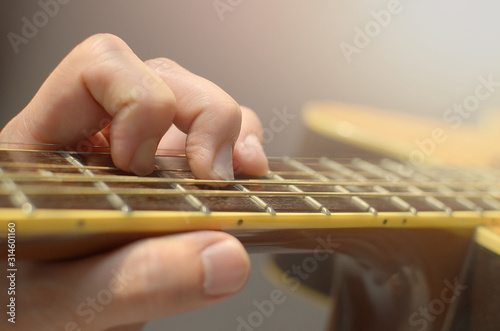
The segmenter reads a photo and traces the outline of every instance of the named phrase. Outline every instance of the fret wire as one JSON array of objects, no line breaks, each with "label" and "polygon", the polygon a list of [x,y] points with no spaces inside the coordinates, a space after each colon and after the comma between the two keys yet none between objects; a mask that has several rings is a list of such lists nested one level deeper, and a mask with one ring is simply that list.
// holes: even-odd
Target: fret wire
[{"label": "fret wire", "polygon": [[276,215],[276,211],[272,207],[259,197],[255,195],[252,194],[255,192],[252,192],[242,185],[240,184],[236,184],[232,185],[234,187],[238,190],[249,194],[251,194],[247,196],[258,206],[271,215]]},{"label": "fret wire", "polygon": [[[341,173],[345,172],[347,168],[342,166],[341,164],[325,157],[319,158],[319,163],[325,167],[334,171]],[[367,202],[359,197],[359,193],[358,195],[352,197],[351,200],[362,209],[367,211],[375,215],[379,212]],[[335,185],[334,188],[336,191],[345,193],[350,192],[348,189],[341,185]],[[325,176],[321,175],[322,177],[329,179]]]},{"label": "fret wire", "polygon": [[[297,169],[303,171],[316,178],[322,181],[329,181],[330,179],[324,175],[319,173],[313,169],[302,163],[296,160],[292,162]],[[378,211],[367,202],[359,197],[359,195],[351,195],[350,198],[352,202],[363,210],[368,211],[374,215],[378,215]],[[350,193],[350,191],[342,185],[336,184],[332,186],[334,190],[340,193]],[[334,170],[329,165],[323,165],[328,168]],[[329,159],[324,158],[325,161]],[[330,164],[332,166],[336,165]],[[320,161],[321,164],[321,158]]]},{"label": "fret wire", "polygon": [[[500,201],[499,203],[500,196],[497,192],[493,191],[490,186],[487,190],[488,194],[489,192],[491,196],[492,197],[483,199],[481,200],[483,201],[489,205],[497,209],[500,209]],[[474,177],[478,178],[482,181],[486,180],[486,182],[497,183],[499,183],[499,177],[493,174],[493,172],[497,172],[497,169],[492,169],[491,173],[489,172],[481,172]],[[490,198],[493,197],[493,199]]]},{"label": "fret wire", "polygon": [[[92,183],[99,191],[105,193],[106,197],[111,205],[116,209],[121,211],[125,214],[128,214],[132,212],[132,208],[126,204],[124,200],[112,190],[106,183],[102,181],[97,180]],[[78,169],[83,175],[87,177],[94,178],[95,176],[93,172],[88,168],[87,168],[72,155],[66,152],[62,152],[61,155],[63,157],[72,165]]]},{"label": "fret wire", "polygon": [[[367,162],[363,163],[365,170],[372,171],[376,175],[382,178],[388,173],[393,175],[396,181],[403,181],[402,177],[406,178],[419,178],[421,175],[413,171],[411,175],[402,172],[401,166],[402,165],[394,161],[388,159],[384,159],[385,161],[380,163],[386,166],[390,164],[392,169],[388,170],[397,169],[397,172],[389,171]],[[441,201],[436,198],[437,194],[432,195],[434,196],[425,196],[425,201],[437,208],[445,212],[450,215],[454,212],[452,209]],[[424,191],[415,185],[408,185],[408,192],[421,193],[425,193]],[[419,182],[421,182],[417,179],[415,179]]]},{"label": "fret wire", "polygon": [[[415,215],[418,213],[417,209],[407,202],[396,195],[390,197],[390,201],[400,208],[409,212]],[[341,165],[339,166],[344,168],[349,171],[351,177],[358,180],[367,182],[368,180],[367,178]],[[392,193],[384,187],[380,185],[373,185],[373,189],[379,192],[388,194]],[[359,168],[359,166],[355,163],[359,163],[360,159],[354,159],[353,164]]]},{"label": "fret wire", "polygon": [[[183,196],[188,202],[192,206],[204,214],[209,215],[211,212],[209,208],[202,202],[192,194],[184,194]],[[181,193],[186,193],[187,191],[183,186],[178,183],[174,182],[169,184],[177,191]],[[170,179],[171,178],[168,174],[163,171],[156,171],[155,173],[159,176],[166,179]]]},{"label": "fret wire", "polygon": [[[349,177],[361,182],[368,182],[368,179],[360,174],[334,161],[330,161],[330,166],[334,168],[344,176]],[[399,197],[392,195],[390,200],[399,207],[412,213],[413,214],[417,214],[417,210],[415,208]],[[388,190],[379,185],[371,185],[375,190],[382,193],[389,193]],[[406,182],[404,186],[407,186]]]},{"label": "fret wire", "polygon": [[[474,177],[473,179],[481,182],[490,183],[498,183],[498,176],[494,175],[491,170],[497,170],[492,168],[490,171],[483,171],[478,173],[476,172],[470,173]],[[497,192],[492,191],[490,186],[488,186],[487,192],[491,193],[491,197],[481,199],[482,202],[495,209],[500,209],[500,201],[497,201],[500,197]],[[474,192],[478,190],[473,189]]]},{"label": "fret wire", "polygon": [[500,210],[500,202],[497,200],[490,197],[486,198],[483,198],[480,200],[494,209],[496,210]]},{"label": "fret wire", "polygon": [[[287,187],[290,191],[295,192],[300,192],[304,194],[305,195],[303,198],[306,202],[307,203],[322,213],[326,215],[331,215],[331,211],[318,201],[310,196],[307,196],[305,192],[296,186],[294,185],[287,185]],[[285,179],[279,175],[270,171],[269,170],[268,176],[278,180],[279,181],[285,181]],[[293,167],[293,160],[290,158],[286,157],[284,158],[283,159],[284,163],[289,165]]]},{"label": "fret wire", "polygon": [[[31,214],[36,210],[35,206],[26,195],[13,180],[5,177],[3,177],[0,183],[2,184],[1,187],[6,191],[6,195],[9,195],[11,201],[14,206],[21,209],[24,213]],[[4,171],[0,166],[0,175],[5,175]]]},{"label": "fret wire", "polygon": [[[469,199],[462,197],[456,197],[455,199],[458,203],[472,211],[475,211],[481,214],[484,212],[483,208],[482,208]],[[440,179],[436,177],[436,176],[421,168],[417,171],[427,177],[427,181],[438,181],[439,184]],[[437,187],[438,192],[440,192],[444,194],[452,194],[456,193],[454,190],[449,187],[445,185],[442,184]]]}]

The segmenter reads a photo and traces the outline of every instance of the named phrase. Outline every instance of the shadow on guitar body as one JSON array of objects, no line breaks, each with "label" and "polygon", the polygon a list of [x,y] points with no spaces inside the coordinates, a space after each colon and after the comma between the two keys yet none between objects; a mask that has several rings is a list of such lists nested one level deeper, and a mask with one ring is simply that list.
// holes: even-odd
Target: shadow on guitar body
[{"label": "shadow on guitar body", "polygon": [[280,281],[284,284],[290,275],[290,270],[298,270],[291,276],[300,281],[300,286],[331,296],[333,300],[331,319],[329,330],[342,331],[393,331],[441,331],[445,330],[458,331],[472,330],[497,331],[500,320],[497,313],[500,306],[499,291],[493,281],[500,269],[498,256],[492,256],[471,242],[473,231],[469,229],[448,230],[434,229],[338,229],[326,234],[320,234],[311,242],[318,243],[318,238],[338,244],[336,251],[327,261],[318,261],[315,271],[305,277],[306,270],[301,274],[298,267],[307,265],[306,261],[311,261],[318,255],[314,253],[279,255],[275,256],[275,263],[282,271]]}]

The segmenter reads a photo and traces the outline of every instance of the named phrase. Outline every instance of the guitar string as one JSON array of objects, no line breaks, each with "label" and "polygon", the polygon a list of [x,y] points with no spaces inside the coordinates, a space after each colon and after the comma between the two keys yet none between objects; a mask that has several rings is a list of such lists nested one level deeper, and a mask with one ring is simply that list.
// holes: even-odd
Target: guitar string
[{"label": "guitar string", "polygon": [[[298,187],[298,186],[292,184],[290,185],[286,185],[286,186],[290,191],[304,194],[303,198],[306,202],[307,203],[315,209],[326,215],[330,215],[331,214],[330,210],[323,205],[315,199],[310,196],[306,195],[303,190]],[[278,174],[271,171],[270,170],[266,177],[274,179],[282,182],[286,180]],[[289,161],[289,158],[284,157],[283,160],[284,163],[290,165],[288,161]]]},{"label": "guitar string", "polygon": [[[411,213],[415,215],[418,213],[416,208],[411,205],[400,197],[396,195],[390,196],[390,201],[398,207]],[[366,182],[370,181],[366,177],[348,168],[338,164],[338,170],[342,173],[349,178],[353,179],[360,182]],[[378,192],[387,194],[392,193],[383,186],[378,184],[377,185],[373,185],[373,189]],[[386,178],[386,185],[391,183],[391,177]],[[356,163],[353,164],[356,165]]]},{"label": "guitar string", "polygon": [[[302,197],[306,196],[325,197],[355,197],[357,196],[365,198],[390,198],[395,195],[392,192],[386,193],[374,191],[375,192],[336,192],[314,191],[301,192],[283,191],[239,191],[217,190],[187,190],[180,192],[174,189],[168,189],[122,188],[113,188],[112,192],[121,195],[144,195],[167,196],[182,196],[191,194],[195,196],[206,197],[216,196],[225,197],[247,197],[253,195],[261,197]],[[89,187],[44,187],[42,191],[39,185],[28,185],[22,187],[22,191],[27,195],[73,195],[77,194],[84,195],[105,195],[109,193],[105,191],[97,191],[93,188]],[[488,192],[462,192],[454,194],[426,192],[401,192],[397,194],[402,198],[454,198],[458,197],[483,199],[491,196]],[[11,190],[1,186],[0,191],[0,195],[7,195],[11,194]]]},{"label": "guitar string", "polygon": [[[464,192],[473,192],[478,193],[481,188],[485,193],[491,188],[491,184],[495,183],[499,179],[495,176],[491,176],[485,179],[479,176],[471,176],[471,169],[465,173],[462,172],[460,178],[466,177],[470,177],[470,181],[468,180],[464,182],[460,183],[456,186],[452,186],[448,184],[442,178],[438,178],[434,177],[439,182],[438,185],[447,185],[448,188],[454,188],[452,189],[460,188]],[[380,165],[385,168],[397,172],[401,174],[401,176],[405,176],[406,172],[402,170],[405,168],[400,166],[402,165],[390,159],[382,159]],[[500,201],[496,200],[493,196],[490,196],[479,199],[485,206],[489,206],[489,209],[500,210]],[[475,182],[483,184],[480,187],[471,184]],[[416,171],[415,167],[411,167],[410,172]],[[420,172],[425,171],[420,166],[418,169]],[[479,174],[486,174],[483,170]]]},{"label": "guitar string", "polygon": [[[95,174],[94,177],[82,177],[78,174],[64,173],[55,173],[51,177],[42,176],[37,172],[24,171],[22,172],[12,172],[6,171],[0,174],[0,179],[10,179],[19,182],[64,182],[68,183],[75,182],[92,182],[96,180],[112,183],[129,183],[146,184],[150,183],[165,184],[175,183],[197,185],[226,184],[230,185],[234,184],[249,185],[293,185],[316,186],[330,186],[334,185],[357,186],[361,186],[388,185],[396,188],[405,188],[409,185],[418,185],[423,188],[437,188],[444,184],[452,188],[461,188],[465,184],[477,189],[486,189],[491,188],[491,184],[481,183],[476,180],[472,182],[457,182],[456,180],[452,182],[431,182],[401,181],[389,183],[382,180],[369,180],[363,181],[337,180],[327,179],[320,181],[309,181],[293,179],[284,179],[280,180],[266,179],[239,179],[227,181],[215,180],[209,180],[186,178],[168,178],[146,177],[139,177],[131,175],[101,175]],[[274,171],[273,173],[281,176],[286,174],[293,175],[299,175],[304,173],[298,172],[282,172]],[[179,169],[157,169],[161,171],[175,172]],[[93,170],[97,170],[94,168],[85,166],[84,169]],[[323,173],[317,172],[318,175],[323,175]],[[110,168],[113,170],[119,170],[115,168]],[[355,174],[362,176],[359,172]],[[45,168],[54,170],[50,167]]]},{"label": "guitar string", "polygon": [[[320,158],[319,162],[320,162],[321,165],[339,173],[342,174],[342,166],[338,163],[332,160],[330,160],[326,158]],[[359,197],[359,195],[358,195],[352,198],[353,202],[362,208],[366,208],[365,209],[373,214],[377,214],[377,210],[373,207],[367,202]],[[339,185],[335,185],[334,188],[335,188],[339,191],[344,192],[349,192],[349,190],[343,186]],[[321,177],[320,178],[324,180],[329,179],[326,177],[321,175]]]},{"label": "guitar string", "polygon": [[[52,170],[59,169],[67,169],[71,170],[75,168],[70,165],[39,163],[15,162],[0,162],[0,167],[7,169],[11,168],[18,169],[28,169],[32,168],[37,169],[48,169]],[[83,167],[92,171],[98,170],[107,171],[118,171],[120,170],[113,166],[105,166],[87,165]],[[283,176],[289,176],[300,175],[301,171],[273,171],[277,174]],[[120,181],[125,179],[128,181],[139,181],[142,179],[132,179],[135,177],[127,176],[114,175],[115,179],[111,179],[111,181]],[[439,183],[406,182],[415,185],[423,184],[426,187],[436,187],[440,185]],[[465,181],[461,180],[460,185],[453,181],[442,181],[445,185],[460,187]],[[190,173],[190,170],[184,169],[177,169],[174,168],[170,169],[159,169],[174,172],[183,172]],[[470,180],[470,184],[479,187],[477,188],[482,188],[486,187],[486,184]],[[331,185],[337,182],[332,181],[330,182],[317,182],[311,185]],[[353,185],[364,185],[364,183],[347,182],[345,183],[340,183],[338,184]],[[324,175],[328,175],[329,171],[317,171],[318,174]],[[374,185],[388,182],[372,182],[368,182],[369,185]],[[492,183],[500,184],[500,180],[499,177],[495,177],[496,180]],[[403,184],[393,183],[394,187],[403,186]],[[371,174],[367,172],[359,172],[359,174],[364,175]],[[22,175],[17,175],[19,180],[23,180]],[[153,181],[162,181],[162,179],[149,179]],[[70,178],[71,178],[71,174],[63,174]],[[210,184],[210,182],[206,180],[205,184]],[[96,174],[96,178],[100,178],[100,176]],[[238,181],[234,183],[243,184]],[[30,175],[27,171],[26,175]],[[13,176],[17,176],[14,173]],[[213,180],[212,183],[216,183]],[[261,183],[256,183],[260,185]]]},{"label": "guitar string", "polygon": [[[404,180],[403,178],[376,165],[366,161],[357,158],[357,165],[364,170],[382,178],[387,178],[392,176],[395,181]],[[427,195],[424,197],[425,201],[436,208],[445,212],[446,213],[451,215],[453,212],[452,208],[451,208],[437,198],[446,197],[450,196],[441,192],[437,192],[438,194]],[[420,188],[415,185],[408,185],[408,191],[415,193],[422,194],[427,193]],[[417,176],[417,172],[413,172],[411,176]],[[452,198],[463,196],[462,195],[457,195]]]},{"label": "guitar string", "polygon": [[234,187],[241,192],[246,192],[244,193],[250,194],[248,196],[258,207],[262,209],[267,213],[271,215],[276,215],[276,213],[275,209],[266,202],[263,200],[253,192],[247,189],[247,188],[240,184],[233,184],[232,186]]},{"label": "guitar string", "polygon": [[[469,210],[478,212],[481,216],[484,212],[484,209],[479,206],[475,203],[469,199],[462,197],[456,197],[454,200],[459,204],[463,206]],[[414,170],[419,172],[418,173],[422,175],[422,182],[434,181],[438,181],[439,179],[436,174],[422,168],[419,168]],[[442,193],[448,194],[452,194],[456,191],[446,185],[441,184],[435,189]],[[462,174],[463,177],[466,174]]]},{"label": "guitar string", "polygon": [[[119,189],[114,193],[123,195],[132,194],[163,195],[170,196],[191,194],[201,196],[249,196],[248,192],[222,191],[212,191],[205,193],[188,191],[175,194],[164,190],[152,189]],[[358,192],[354,193],[342,192],[307,192],[307,196],[302,192],[282,192],[270,191],[262,192],[258,192],[258,196],[297,196],[301,197],[308,196],[332,196],[354,197],[357,195],[361,195],[365,197],[389,197],[394,196],[394,193],[380,192]],[[455,194],[441,192],[440,194],[420,192],[398,193],[401,197],[474,197],[485,198],[485,193],[477,192],[473,194],[460,192]],[[36,188],[28,185],[22,189],[28,194],[39,194],[56,195],[75,194],[74,189],[69,193],[60,188],[53,188],[46,190],[42,193],[36,192]],[[296,185],[297,182],[306,185],[326,185],[339,184],[338,180],[328,183],[324,182],[320,183],[313,181],[288,181],[284,182],[279,180],[273,184],[282,185]],[[104,169],[110,169],[117,170],[113,167],[91,167],[82,165],[83,169],[89,169],[93,168]],[[99,194],[95,192],[87,192],[85,188],[81,188],[79,193],[88,195]],[[231,183],[234,184],[254,184],[247,180]],[[7,190],[4,186],[0,194],[12,194],[11,190]],[[96,176],[92,179],[104,180],[106,176]],[[191,180],[190,183],[195,184],[200,184],[200,180]],[[7,176],[4,171],[0,176],[4,181]],[[269,180],[256,183],[257,184],[270,184]],[[40,165],[47,168],[47,164],[38,164]],[[205,183],[210,183],[210,181],[205,181]],[[52,178],[52,176],[43,179]],[[320,174],[318,171],[314,173]],[[216,180],[211,183],[216,183]]]},{"label": "guitar string", "polygon": [[[12,179],[2,177],[0,182],[1,184],[0,189],[7,191],[6,195],[8,195],[10,199],[12,204],[16,207],[20,209],[27,214],[31,214],[36,210],[35,206],[26,195]],[[4,170],[0,166],[0,176],[5,174]]]},{"label": "guitar string", "polygon": [[[132,208],[113,190],[108,186],[105,182],[96,180],[93,183],[96,188],[100,192],[105,195],[110,204],[116,209],[126,214],[130,214],[132,212]],[[72,165],[81,172],[82,175],[88,177],[92,178],[95,176],[93,172],[85,168],[85,166],[69,153],[62,152],[61,155],[66,161]],[[75,192],[72,194],[80,194],[79,192]]]},{"label": "guitar string", "polygon": [[[169,184],[173,187],[173,189],[183,194],[184,197],[187,200],[189,204],[199,211],[208,216],[211,212],[209,208],[198,199],[198,198],[191,194],[184,194],[187,190],[180,184],[177,182],[173,182]],[[161,177],[166,179],[170,179],[171,178],[168,174],[163,171],[159,171],[158,168],[156,172],[154,173]]]}]

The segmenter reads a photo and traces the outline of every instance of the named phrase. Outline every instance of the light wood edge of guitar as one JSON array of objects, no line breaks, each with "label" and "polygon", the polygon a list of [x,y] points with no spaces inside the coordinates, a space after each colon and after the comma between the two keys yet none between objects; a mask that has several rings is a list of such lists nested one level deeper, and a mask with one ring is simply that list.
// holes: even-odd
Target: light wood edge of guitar
[{"label": "light wood edge of guitar", "polygon": [[92,211],[78,210],[37,210],[30,214],[14,209],[0,209],[0,234],[8,232],[8,223],[16,223],[16,233],[20,235],[88,234],[109,232],[118,233],[143,232],[153,231],[164,232],[182,232],[198,230],[271,230],[287,229],[370,228],[470,228],[482,225],[500,225],[500,211],[486,211],[481,214],[473,211],[457,211],[450,215],[444,212],[420,212],[416,215],[409,212],[380,212],[376,215],[367,212],[361,213],[336,213],[329,215],[318,213],[280,213],[273,215],[262,213],[224,212],[213,212],[208,215],[198,212],[135,211],[129,214],[125,214],[119,211],[110,211],[96,210]]},{"label": "light wood edge of guitar", "polygon": [[476,230],[475,239],[476,243],[481,246],[498,255],[500,255],[500,226],[481,226]]},{"label": "light wood edge of guitar", "polygon": [[443,121],[415,116],[401,112],[389,111],[366,106],[336,102],[311,102],[303,106],[302,116],[304,123],[309,129],[326,137],[383,155],[395,158],[404,163],[419,165],[458,165],[478,167],[500,164],[500,148],[491,141],[500,141],[500,135],[498,129],[500,125],[500,117],[497,112],[491,112],[482,116],[479,126],[461,124],[457,127]]},{"label": "light wood edge of guitar", "polygon": [[281,280],[284,272],[274,261],[270,256],[263,264],[261,268],[267,279],[277,288],[281,289],[285,292],[290,294],[300,299],[304,299],[311,304],[321,309],[326,311],[330,311],[331,306],[335,303],[331,296],[320,292],[302,283],[300,285],[297,289],[293,290],[285,285]]},{"label": "light wood edge of guitar", "polygon": [[[348,121],[340,120],[333,118],[329,118],[327,107],[342,108],[348,110],[362,109],[367,110],[372,109],[374,113],[380,113],[378,109],[342,103],[331,103],[311,102],[304,105],[302,112],[302,118],[306,126],[313,131],[328,138],[340,141],[349,145],[368,150],[379,154],[404,160],[408,159],[408,151],[412,150],[413,146],[403,141],[394,140],[392,137],[388,137],[375,132],[375,127],[371,130],[367,128],[359,128]],[[440,162],[431,158],[426,158],[426,163],[430,165],[440,164]]]}]

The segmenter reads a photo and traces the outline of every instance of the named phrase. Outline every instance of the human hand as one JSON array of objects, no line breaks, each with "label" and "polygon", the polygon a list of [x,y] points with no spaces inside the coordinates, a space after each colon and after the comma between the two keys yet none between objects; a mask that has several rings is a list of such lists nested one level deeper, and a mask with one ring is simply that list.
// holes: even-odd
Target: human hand
[{"label": "human hand", "polygon": [[[0,132],[0,141],[19,143],[45,143],[75,146],[84,143],[91,145],[110,145],[113,162],[121,169],[143,175],[152,172],[156,148],[185,149],[190,167],[195,177],[211,179],[233,179],[233,169],[252,175],[263,175],[267,170],[267,160],[261,145],[262,128],[256,115],[247,108],[241,107],[216,85],[189,72],[169,59],[140,60],[121,39],[110,35],[95,35],[78,45],[51,74],[27,107]],[[15,326],[2,319],[0,325],[14,326],[21,330],[103,330],[117,327],[121,330],[140,329],[143,322],[200,308],[224,299],[240,290],[247,281],[250,265],[248,255],[239,241],[225,233],[207,231],[142,240],[114,251],[74,261],[43,263],[23,263],[19,265],[16,295],[17,317]]]},{"label": "human hand", "polygon": [[154,155],[159,143],[159,148],[185,150],[191,170],[196,177],[206,179],[233,179],[233,169],[251,175],[264,175],[268,169],[266,157],[262,148],[263,132],[257,116],[248,108],[239,106],[232,98],[216,85],[205,79],[191,73],[174,62],[164,58],[154,59],[142,62],[120,38],[110,35],[94,35],[76,47],[59,65],[46,80],[30,103],[0,132],[0,142],[44,143],[74,146],[111,145],[112,158],[117,167],[141,175],[146,175],[153,171]]}]

